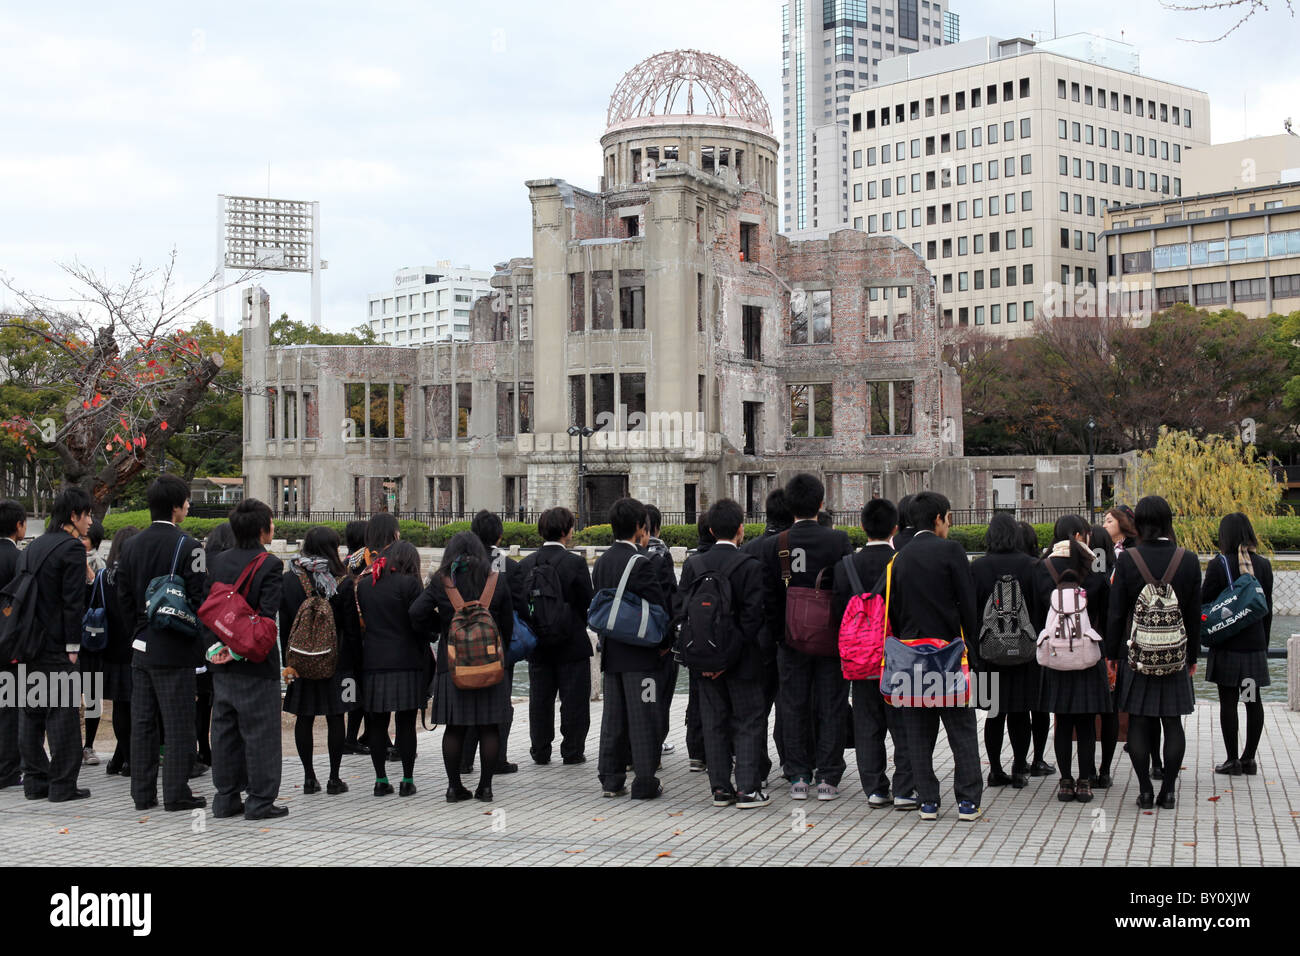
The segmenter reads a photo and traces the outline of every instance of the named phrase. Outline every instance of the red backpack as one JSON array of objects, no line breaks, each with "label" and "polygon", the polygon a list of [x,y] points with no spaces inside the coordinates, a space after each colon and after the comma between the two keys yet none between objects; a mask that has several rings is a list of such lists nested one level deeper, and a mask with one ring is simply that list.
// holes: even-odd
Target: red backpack
[{"label": "red backpack", "polygon": [[787,530],[778,537],[778,554],[786,597],[785,630],[785,644],[791,649],[813,656],[835,657],[839,655],[836,623],[833,619],[832,606],[832,591],[821,587],[823,577],[831,568],[823,568],[818,574],[812,588],[791,586],[792,564],[789,541],[791,533]]},{"label": "red backpack", "polygon": [[246,599],[253,578],[269,554],[262,552],[248,565],[233,584],[219,582],[214,583],[208,596],[200,607],[198,613],[199,620],[237,657],[257,663],[265,661],[271,649],[275,646],[278,635],[275,618],[263,616],[252,610]]},{"label": "red backpack", "polygon": [[853,562],[853,556],[849,555],[842,560],[854,593],[847,604],[839,629],[839,648],[843,676],[847,680],[879,680],[882,674],[884,654],[884,640],[892,634],[888,619],[888,584],[892,574],[892,558],[886,572],[885,595],[864,589]]}]

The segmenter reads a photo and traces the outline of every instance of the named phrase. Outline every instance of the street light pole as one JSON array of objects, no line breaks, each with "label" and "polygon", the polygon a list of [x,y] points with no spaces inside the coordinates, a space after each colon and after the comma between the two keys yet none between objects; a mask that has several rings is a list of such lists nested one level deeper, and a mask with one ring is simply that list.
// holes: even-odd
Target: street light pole
[{"label": "street light pole", "polygon": [[595,428],[588,426],[570,425],[567,431],[570,437],[577,437],[579,442],[578,471],[578,516],[577,529],[582,530],[585,526],[586,513],[585,502],[585,486],[586,468],[584,454],[584,442],[603,426],[603,423]]},{"label": "street light pole", "polygon": [[1086,425],[1087,433],[1089,457],[1088,464],[1087,486],[1086,490],[1087,494],[1088,517],[1089,525],[1093,523],[1095,512],[1095,470],[1094,435],[1096,424],[1094,417],[1090,417]]}]

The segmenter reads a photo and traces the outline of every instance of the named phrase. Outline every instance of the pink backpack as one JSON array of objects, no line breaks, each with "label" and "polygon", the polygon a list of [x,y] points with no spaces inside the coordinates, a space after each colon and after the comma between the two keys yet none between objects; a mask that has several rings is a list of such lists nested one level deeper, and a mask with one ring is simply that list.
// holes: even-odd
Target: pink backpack
[{"label": "pink backpack", "polygon": [[1044,668],[1062,671],[1086,670],[1097,665],[1101,658],[1101,637],[1094,629],[1089,619],[1086,589],[1077,585],[1066,584],[1049,559],[1043,560],[1055,583],[1044,628],[1038,636],[1036,661]]},{"label": "pink backpack", "polygon": [[839,628],[839,650],[843,675],[846,680],[880,680],[883,671],[884,641],[890,634],[888,618],[888,582],[892,574],[892,558],[886,572],[886,596],[864,589],[853,563],[853,556],[849,555],[842,560],[854,593],[847,605]]}]

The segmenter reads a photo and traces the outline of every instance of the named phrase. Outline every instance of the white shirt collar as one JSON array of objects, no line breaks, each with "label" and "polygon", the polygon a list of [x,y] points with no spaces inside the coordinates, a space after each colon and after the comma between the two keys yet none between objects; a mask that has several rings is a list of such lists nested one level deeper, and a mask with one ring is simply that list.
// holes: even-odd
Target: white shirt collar
[{"label": "white shirt collar", "polygon": [[558,541],[545,541],[542,546],[555,546],[559,547],[564,548],[563,542]]},{"label": "white shirt collar", "polygon": [[734,548],[737,547],[733,541],[729,540],[720,540],[715,542],[714,543],[713,547],[722,546],[729,546]]},{"label": "white shirt collar", "polygon": [[622,539],[620,539],[615,542],[617,544],[623,544],[627,545],[631,547],[635,550],[639,550],[639,548],[633,541]]},{"label": "white shirt collar", "polygon": [[890,540],[868,540],[865,546],[887,546],[892,548],[892,544]]},{"label": "white shirt collar", "polygon": [[165,524],[171,526],[175,528],[176,526],[173,522],[165,520],[160,519],[156,519],[151,523],[156,524]]}]

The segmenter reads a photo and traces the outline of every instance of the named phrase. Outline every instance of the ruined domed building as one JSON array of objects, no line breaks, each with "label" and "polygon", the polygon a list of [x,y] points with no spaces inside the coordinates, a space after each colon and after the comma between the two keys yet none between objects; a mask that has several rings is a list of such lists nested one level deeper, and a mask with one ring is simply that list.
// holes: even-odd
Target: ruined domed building
[{"label": "ruined domed building", "polygon": [[244,366],[248,387],[244,462],[248,495],[268,496],[278,512],[375,510],[383,504],[401,512],[536,511],[557,503],[579,509],[579,442],[583,442],[583,502],[589,521],[624,493],[658,505],[670,520],[690,520],[717,497],[732,496],[759,513],[768,490],[797,470],[813,470],[826,480],[829,507],[849,511],[878,493],[892,498],[947,482],[934,480],[937,466],[953,466],[962,449],[960,386],[955,372],[940,361],[932,281],[923,260],[900,241],[845,229],[822,240],[791,242],[778,234],[778,145],[767,104],[751,78],[720,57],[689,50],[654,55],[627,72],[609,100],[600,191],[586,191],[554,177],[526,182],[532,215],[532,255],[500,264],[491,282],[495,294],[474,304],[470,340],[405,347],[267,347],[269,308],[259,288],[245,293]]}]

